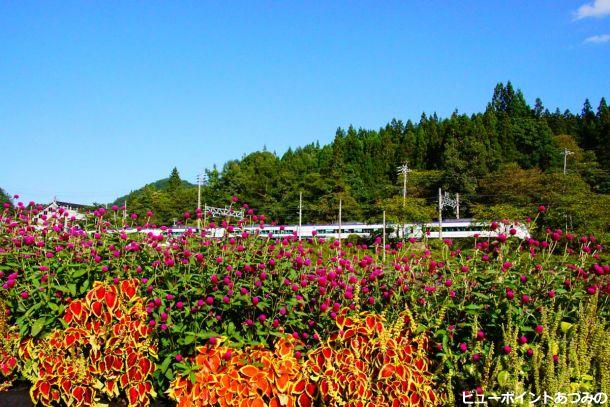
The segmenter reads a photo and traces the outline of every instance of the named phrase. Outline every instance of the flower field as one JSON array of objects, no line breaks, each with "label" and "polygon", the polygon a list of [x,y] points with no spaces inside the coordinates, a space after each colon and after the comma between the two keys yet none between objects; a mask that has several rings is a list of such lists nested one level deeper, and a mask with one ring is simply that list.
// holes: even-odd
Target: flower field
[{"label": "flower field", "polygon": [[[610,267],[602,244],[593,236],[536,228],[544,217],[545,207],[529,225],[534,237],[522,241],[508,233],[493,239],[475,239],[466,243],[405,240],[382,246],[379,238],[367,245],[314,238],[300,241],[295,235],[273,240],[265,235],[265,217],[253,215],[229,225],[222,219],[213,220],[232,233],[221,240],[193,230],[177,237],[126,232],[119,212],[101,208],[89,214],[84,230],[75,226],[63,211],[42,215],[34,203],[2,208],[0,226],[0,389],[7,390],[16,382],[28,382],[32,400],[42,405],[91,405],[119,400],[131,406],[146,406],[155,398],[181,406],[343,406],[456,405],[478,394],[524,393],[524,405],[541,392],[610,392]],[[262,225],[258,234],[249,234],[240,227],[253,223]],[[130,225],[144,226],[149,220],[129,218]]]}]

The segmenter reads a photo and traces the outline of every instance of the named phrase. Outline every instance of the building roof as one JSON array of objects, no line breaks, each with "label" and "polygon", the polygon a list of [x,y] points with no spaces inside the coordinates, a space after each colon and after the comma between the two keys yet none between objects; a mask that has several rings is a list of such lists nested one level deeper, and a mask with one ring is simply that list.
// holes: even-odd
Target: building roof
[{"label": "building roof", "polygon": [[62,201],[55,201],[56,204],[61,207],[68,207],[82,209],[87,208],[87,205],[73,203]]}]

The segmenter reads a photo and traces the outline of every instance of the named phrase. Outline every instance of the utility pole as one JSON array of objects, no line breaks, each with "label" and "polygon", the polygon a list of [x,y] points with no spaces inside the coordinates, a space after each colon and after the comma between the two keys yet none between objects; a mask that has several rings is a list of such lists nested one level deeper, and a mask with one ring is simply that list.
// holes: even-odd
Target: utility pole
[{"label": "utility pole", "polygon": [[456,193],[456,217],[459,221],[460,217],[460,213],[459,198],[459,193]]},{"label": "utility pole", "polygon": [[567,171],[567,156],[570,155],[574,154],[574,153],[566,148],[564,148],[564,159],[563,174],[566,175]]},{"label": "utility pole", "polygon": [[341,244],[341,233],[342,215],[342,201],[340,198],[339,205],[339,241]]},{"label": "utility pole", "polygon": [[300,192],[299,195],[299,220],[298,237],[299,242],[301,239],[302,218],[302,192]]},{"label": "utility pole", "polygon": [[438,219],[439,225],[439,239],[442,239],[442,210],[443,206],[442,197],[441,188],[439,188],[438,203],[438,211],[439,221]]},{"label": "utility pole", "polygon": [[386,243],[386,212],[384,209],[383,214],[383,260],[385,264],[386,255],[386,251],[385,249]]},{"label": "utility pole", "polygon": [[197,226],[200,231],[201,229],[201,220],[200,216],[201,206],[201,187],[204,179],[204,175],[200,173],[197,177],[198,189],[197,213]]},{"label": "utility pole", "polygon": [[403,175],[403,208],[406,204],[406,194],[407,176],[408,172],[412,172],[411,171],[408,166],[408,162],[406,161],[405,160],[405,164],[401,166],[397,167],[398,173]]}]

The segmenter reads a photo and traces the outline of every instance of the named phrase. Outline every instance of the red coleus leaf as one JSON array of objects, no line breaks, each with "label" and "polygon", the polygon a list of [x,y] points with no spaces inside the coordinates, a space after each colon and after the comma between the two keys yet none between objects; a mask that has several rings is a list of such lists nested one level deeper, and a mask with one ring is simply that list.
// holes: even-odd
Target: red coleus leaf
[{"label": "red coleus leaf", "polygon": [[128,372],[128,377],[131,383],[132,382],[137,382],[141,381],[143,377],[142,374],[137,367],[132,367]]},{"label": "red coleus leaf", "polygon": [[48,399],[50,392],[51,388],[51,384],[45,381],[42,381],[38,387],[41,394],[45,396],[44,397]]},{"label": "red coleus leaf", "polygon": [[303,393],[299,396],[298,401],[298,405],[301,407],[311,407],[312,405],[312,398],[307,395],[306,393]]},{"label": "red coleus leaf", "polygon": [[85,397],[85,390],[83,387],[79,386],[78,386],[73,389],[71,395],[76,399],[78,403],[82,403]]},{"label": "red coleus leaf", "polygon": [[73,313],[75,317],[80,318],[81,315],[83,311],[83,305],[81,301],[77,300],[71,302],[68,308]]},{"label": "red coleus leaf", "polygon": [[61,387],[66,394],[70,394],[71,392],[72,386],[72,382],[69,380],[63,380],[61,383]]},{"label": "red coleus leaf", "polygon": [[91,304],[91,308],[93,312],[93,313],[96,317],[100,317],[102,314],[103,309],[103,305],[101,302],[97,301],[96,301]]},{"label": "red coleus leaf", "polygon": [[118,304],[118,297],[116,291],[117,290],[107,290],[105,294],[105,303],[110,310],[114,310],[114,309]]},{"label": "red coleus leaf", "polygon": [[138,355],[135,353],[134,352],[130,352],[127,357],[127,367],[131,368],[132,367],[136,365],[138,361]]},{"label": "red coleus leaf", "polygon": [[102,285],[99,286],[99,287],[94,290],[94,295],[97,300],[101,300],[104,299],[106,292],[106,288]]},{"label": "red coleus leaf", "polygon": [[122,281],[120,286],[121,288],[121,292],[126,295],[128,299],[132,299],[135,296],[136,292],[136,288],[135,284],[133,280],[125,280],[123,281]]},{"label": "red coleus leaf", "polygon": [[152,363],[147,359],[145,358],[141,358],[138,363],[141,371],[143,375],[146,375],[152,371],[152,367],[153,367]]},{"label": "red coleus leaf", "polygon": [[301,380],[295,384],[292,391],[295,393],[301,393],[305,390],[307,383],[305,380]]},{"label": "red coleus leaf", "polygon": [[127,394],[128,394],[128,398],[130,405],[132,405],[136,404],[140,395],[138,391],[137,387],[133,386],[135,387],[130,387]]}]

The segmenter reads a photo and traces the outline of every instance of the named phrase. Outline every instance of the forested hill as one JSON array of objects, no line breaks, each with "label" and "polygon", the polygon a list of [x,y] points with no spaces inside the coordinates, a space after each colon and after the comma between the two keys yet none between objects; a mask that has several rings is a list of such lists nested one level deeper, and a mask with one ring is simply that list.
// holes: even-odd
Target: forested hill
[{"label": "forested hill", "polygon": [[[321,146],[317,143],[291,149],[281,156],[267,151],[257,151],[207,171],[208,181],[203,190],[203,202],[224,206],[232,195],[236,195],[244,202],[282,223],[296,222],[300,191],[303,195],[304,222],[333,221],[337,219],[338,203],[342,199],[344,221],[364,221],[378,218],[382,207],[387,209],[390,216],[410,220],[433,218],[439,186],[451,193],[460,193],[462,215],[483,218],[499,216],[520,217],[534,205],[543,204],[551,207],[546,222],[575,228],[588,227],[603,231],[608,225],[610,182],[610,111],[603,97],[595,109],[587,99],[581,112],[548,110],[538,98],[533,107],[527,104],[523,94],[509,83],[497,85],[485,111],[470,116],[456,112],[446,119],[424,113],[418,122],[394,120],[378,130],[339,128],[332,143]],[[183,186],[174,180],[173,187],[162,188],[150,185],[129,195],[129,209],[143,214],[148,209],[155,211],[154,222],[166,223],[181,218],[184,211],[193,211],[197,201],[197,187]],[[408,206],[402,207],[402,176],[397,173],[397,167],[406,162],[411,170],[408,176]],[[571,152],[567,157],[567,175],[563,174],[565,148]]]}]

